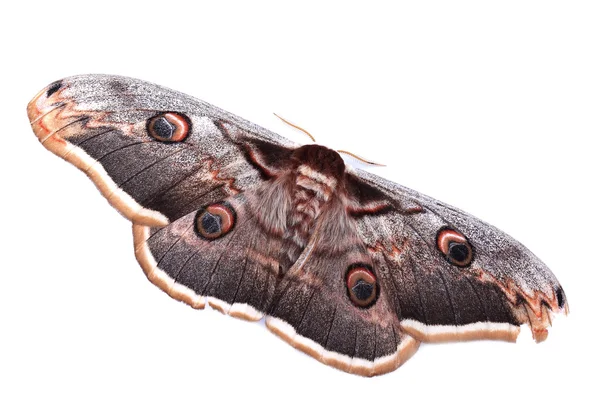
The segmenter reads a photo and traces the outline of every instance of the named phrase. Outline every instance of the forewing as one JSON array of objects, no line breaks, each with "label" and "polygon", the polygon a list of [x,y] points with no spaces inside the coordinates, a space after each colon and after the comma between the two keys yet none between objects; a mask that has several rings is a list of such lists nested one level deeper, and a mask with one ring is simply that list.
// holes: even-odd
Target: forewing
[{"label": "forewing", "polygon": [[[550,270],[524,246],[496,228],[462,211],[416,192],[358,169],[347,174],[347,189],[352,199],[349,208],[362,240],[382,274],[381,280],[387,291],[394,294],[391,301],[404,331],[423,341],[465,340],[486,338],[514,341],[522,323],[530,323],[535,340],[545,340],[552,312],[566,312],[568,308],[563,290]],[[465,244],[473,250],[466,266],[453,263],[440,247],[441,235],[449,232],[454,236],[466,238]]]},{"label": "forewing", "polygon": [[295,146],[281,137],[206,103],[181,93],[149,83],[125,77],[98,75],[82,75],[57,81],[40,92],[28,105],[28,114],[35,133],[45,147],[84,171],[94,182],[110,203],[129,219],[141,225],[162,226],[194,211],[204,204],[214,202],[245,191],[277,173]]}]

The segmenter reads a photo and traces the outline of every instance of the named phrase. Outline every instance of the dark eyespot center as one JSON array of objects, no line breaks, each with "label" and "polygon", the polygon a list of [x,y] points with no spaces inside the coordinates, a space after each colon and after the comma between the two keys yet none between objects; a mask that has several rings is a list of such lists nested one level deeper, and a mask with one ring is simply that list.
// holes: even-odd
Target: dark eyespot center
[{"label": "dark eyespot center", "polygon": [[345,278],[345,282],[348,296],[351,302],[356,306],[360,308],[368,308],[376,303],[379,293],[379,286],[377,282],[377,278],[371,266],[363,263],[356,263],[349,266]]},{"label": "dark eyespot center", "polygon": [[461,263],[466,261],[469,255],[469,250],[466,244],[453,242],[448,245],[449,247],[448,256],[453,259]]},{"label": "dark eyespot center", "polygon": [[172,124],[163,116],[155,120],[152,127],[153,133],[161,138],[168,140],[172,138],[175,131],[176,127]]},{"label": "dark eyespot center", "polygon": [[208,211],[203,214],[201,223],[204,231],[210,234],[217,234],[221,231],[222,221],[221,217],[217,215],[212,214]]},{"label": "dark eyespot center", "polygon": [[363,280],[360,278],[352,288],[352,291],[357,299],[361,301],[365,301],[371,297],[374,289],[374,285]]}]

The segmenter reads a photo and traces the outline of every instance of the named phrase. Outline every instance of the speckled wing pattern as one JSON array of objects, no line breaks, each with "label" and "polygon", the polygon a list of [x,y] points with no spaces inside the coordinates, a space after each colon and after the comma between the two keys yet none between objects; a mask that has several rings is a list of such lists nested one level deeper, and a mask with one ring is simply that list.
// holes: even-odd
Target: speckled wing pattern
[{"label": "speckled wing pattern", "polygon": [[[494,227],[458,209],[364,171],[358,170],[352,173],[353,177],[383,204],[387,204],[391,211],[385,213],[365,215],[356,220],[361,237],[368,248],[374,263],[379,266],[382,275],[381,282],[387,284],[389,293],[394,293],[395,308],[403,330],[421,341],[433,342],[481,339],[495,339],[515,341],[521,324],[528,323],[536,341],[544,341],[553,313],[567,312],[568,308],[564,291],[551,271],[523,245]],[[457,266],[441,251],[439,242],[444,232],[458,232],[466,238],[474,253],[468,266]],[[393,204],[399,200],[406,204],[413,202],[418,211],[406,216],[396,211],[400,209]]]},{"label": "speckled wing pattern", "polygon": [[200,310],[208,305],[228,315],[254,321],[265,317],[267,327],[283,339],[322,362],[349,372],[369,376],[393,371],[415,353],[421,342],[484,339],[515,340],[521,325],[528,322],[537,341],[545,340],[552,315],[569,310],[564,292],[550,270],[521,244],[493,227],[457,209],[366,172],[347,167],[337,153],[319,145],[300,146],[240,118],[192,97],[143,81],[118,76],[86,75],[59,80],[42,90],[28,105],[28,114],[35,134],[46,148],[84,171],[113,206],[132,222],[136,257],[150,281],[174,298]]}]

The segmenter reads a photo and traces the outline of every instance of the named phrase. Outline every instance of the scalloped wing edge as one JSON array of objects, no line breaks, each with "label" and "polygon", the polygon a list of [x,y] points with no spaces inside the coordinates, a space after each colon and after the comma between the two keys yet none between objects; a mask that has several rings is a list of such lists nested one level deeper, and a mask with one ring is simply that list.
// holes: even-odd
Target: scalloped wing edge
[{"label": "scalloped wing edge", "polygon": [[314,358],[322,363],[350,373],[370,377],[387,373],[397,369],[416,353],[420,345],[419,341],[408,335],[404,336],[402,341],[398,345],[395,352],[391,354],[371,360],[355,358],[325,349],[323,346],[310,339],[300,335],[296,331],[293,326],[281,319],[275,317],[267,316],[265,321],[268,329],[290,345],[297,349]]},{"label": "scalloped wing edge", "polygon": [[403,339],[398,345],[395,353],[372,360],[352,357],[328,350],[312,340],[296,333],[295,329],[289,324],[281,319],[269,316],[249,305],[244,303],[235,303],[231,304],[214,297],[199,295],[187,287],[178,283],[159,268],[147,244],[147,240],[150,236],[150,227],[133,223],[133,233],[135,254],[136,258],[149,281],[176,300],[183,302],[196,309],[204,309],[207,303],[213,308],[225,315],[251,322],[256,322],[266,317],[265,323],[269,330],[295,348],[300,350],[324,364],[334,367],[343,371],[365,376],[373,376],[387,373],[396,369],[406,362],[418,349],[421,342],[408,335],[404,335]]}]

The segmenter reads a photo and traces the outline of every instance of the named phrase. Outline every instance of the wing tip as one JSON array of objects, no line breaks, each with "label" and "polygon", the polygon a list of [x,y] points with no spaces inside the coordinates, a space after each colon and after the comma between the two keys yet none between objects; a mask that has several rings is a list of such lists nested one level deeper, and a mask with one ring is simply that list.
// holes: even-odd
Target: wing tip
[{"label": "wing tip", "polygon": [[[61,125],[62,121],[71,117],[65,117],[65,103],[60,95],[64,87],[61,80],[49,85],[37,94],[30,102],[27,107],[27,112],[35,135],[45,148],[83,171],[92,181],[109,203],[128,219],[139,224],[153,226],[164,226],[169,223],[169,219],[158,211],[147,209],[142,206],[129,195],[119,188],[99,162],[95,160],[80,147],[73,144],[61,137],[59,132],[69,125]],[[48,101],[52,96],[52,102]]]}]

